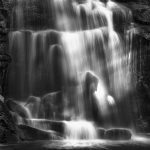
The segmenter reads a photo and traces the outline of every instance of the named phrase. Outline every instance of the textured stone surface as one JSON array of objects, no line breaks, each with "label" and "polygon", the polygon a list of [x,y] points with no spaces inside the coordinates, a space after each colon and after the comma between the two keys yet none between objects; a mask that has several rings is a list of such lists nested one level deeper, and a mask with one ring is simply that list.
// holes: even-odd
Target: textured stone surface
[{"label": "textured stone surface", "polygon": [[8,21],[9,17],[7,9],[4,8],[3,1],[0,1],[1,6],[0,9],[0,93],[3,93],[5,88],[6,72],[6,68],[7,70],[8,65],[11,61],[11,60],[10,56],[6,54],[6,51],[8,51]]},{"label": "textured stone surface", "polygon": [[19,140],[17,126],[16,126],[14,121],[10,113],[9,112],[9,111],[5,105],[1,100],[0,103],[0,143],[15,143],[19,142]]},{"label": "textured stone surface", "polygon": [[0,54],[0,69],[6,69],[10,63],[11,61],[11,57],[9,55],[5,54]]},{"label": "textured stone surface", "polygon": [[[0,93],[1,95],[4,91],[6,75],[7,70],[6,70],[8,66],[11,61],[11,57],[10,56],[6,54],[6,52],[8,48],[8,13],[7,9],[5,9],[3,4],[1,0],[0,3]],[[0,143],[15,143],[19,142],[18,129],[6,105],[3,103],[2,96],[0,98]]]}]

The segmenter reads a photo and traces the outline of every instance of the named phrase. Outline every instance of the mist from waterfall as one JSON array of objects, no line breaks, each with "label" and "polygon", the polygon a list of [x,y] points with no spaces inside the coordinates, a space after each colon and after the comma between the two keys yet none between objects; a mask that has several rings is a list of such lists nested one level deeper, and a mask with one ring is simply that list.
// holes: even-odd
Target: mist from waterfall
[{"label": "mist from waterfall", "polygon": [[[132,37],[131,32],[129,33],[128,28],[132,20],[132,12],[127,8],[110,0],[108,2],[104,2],[97,0],[87,0],[83,1],[73,0],[43,0],[43,6],[47,5],[47,10],[50,14],[47,16],[53,16],[56,20],[51,24],[55,24],[55,28],[49,28],[42,30],[36,30],[26,27],[25,19],[24,8],[30,6],[32,2],[36,2],[38,0],[16,0],[12,18],[16,23],[12,22],[12,29],[15,29],[9,34],[10,42],[10,53],[13,59],[10,70],[10,75],[8,78],[8,96],[24,100],[29,96],[34,95],[42,97],[48,93],[58,91],[62,91],[61,102],[56,102],[56,106],[60,103],[62,108],[61,113],[65,121],[69,114],[70,122],[66,122],[66,135],[70,138],[76,139],[85,138],[85,139],[96,138],[95,128],[92,123],[97,119],[98,124],[102,124],[106,127],[111,127],[114,123],[121,126],[123,120],[131,120],[132,115],[130,109],[132,104],[129,101],[132,89],[132,70],[134,67],[132,49]],[[52,119],[59,120],[55,112],[52,112],[53,115],[49,118],[47,114],[42,114],[43,108],[39,106],[36,118]],[[86,126],[84,135],[79,131]],[[48,104],[47,108],[50,112],[49,107],[55,107]],[[48,100],[52,101],[53,97],[51,95]],[[53,13],[50,11],[53,7]],[[92,106],[97,106],[96,108],[92,108]],[[30,106],[29,110],[32,111]],[[91,86],[88,88],[85,86]]]}]

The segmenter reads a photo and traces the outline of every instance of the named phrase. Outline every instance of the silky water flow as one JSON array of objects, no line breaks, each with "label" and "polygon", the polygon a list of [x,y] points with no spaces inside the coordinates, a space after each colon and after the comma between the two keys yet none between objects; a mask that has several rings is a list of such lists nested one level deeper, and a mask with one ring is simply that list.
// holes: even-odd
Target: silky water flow
[{"label": "silky water flow", "polygon": [[10,44],[9,52],[14,60],[11,65],[8,86],[8,95],[17,99],[22,99],[21,106],[28,110],[29,118],[25,121],[18,117],[18,123],[25,123],[31,126],[46,130],[50,130],[51,126],[46,122],[50,121],[63,122],[64,126],[64,132],[66,139],[98,139],[96,127],[100,126],[105,128],[109,128],[117,126],[132,126],[132,107],[130,106],[135,104],[130,101],[130,96],[134,87],[133,86],[132,72],[135,68],[134,63],[136,62],[132,48],[132,38],[135,31],[129,28],[132,21],[132,12],[127,8],[110,0],[109,1],[89,0],[80,1],[76,0],[44,0],[41,2],[47,6],[45,15],[55,18],[52,23],[55,24],[55,28],[48,28],[39,30],[26,26],[26,22],[25,15],[30,18],[24,10],[24,8],[39,0],[16,0],[11,19],[11,25],[14,30],[9,34]]}]

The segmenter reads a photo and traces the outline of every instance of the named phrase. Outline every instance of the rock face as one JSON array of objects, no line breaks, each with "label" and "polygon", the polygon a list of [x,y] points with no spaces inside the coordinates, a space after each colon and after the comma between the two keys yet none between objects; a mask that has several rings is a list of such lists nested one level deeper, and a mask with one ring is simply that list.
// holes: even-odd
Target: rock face
[{"label": "rock face", "polygon": [[[2,94],[4,92],[5,86],[5,82],[6,78],[7,68],[9,64],[11,61],[11,59],[9,55],[5,54],[2,53],[0,49],[0,94]],[[0,47],[1,49],[1,41],[0,43]]]},{"label": "rock face", "polygon": [[17,126],[16,126],[14,121],[6,105],[1,101],[0,102],[0,143],[15,143],[19,142],[19,138],[18,133]]},{"label": "rock face", "polygon": [[119,128],[121,129],[117,128],[113,128],[115,129],[110,129],[105,132],[105,139],[112,140],[130,140],[132,136],[131,132],[130,131],[130,130]]},{"label": "rock face", "polygon": [[94,98],[94,92],[96,91],[99,80],[97,76],[94,73],[90,72],[86,72],[85,77],[85,81],[83,85],[85,86],[83,86],[84,92],[83,90],[85,104],[87,109],[86,112],[86,117],[89,119],[93,119],[94,117],[95,121],[97,119],[98,109],[98,108],[95,102],[96,102]]},{"label": "rock face", "polygon": [[[7,69],[8,66],[11,61],[11,60],[10,56],[6,54],[6,50],[8,49],[8,12],[3,6],[3,1],[0,0],[0,94],[3,94],[5,90],[5,84]],[[3,101],[4,98],[1,95],[0,98],[0,143],[15,143],[19,142],[18,129],[7,107]]]},{"label": "rock face", "polygon": [[6,70],[8,66],[8,65],[11,61],[11,60],[10,56],[6,54],[6,50],[8,49],[8,12],[3,6],[3,4],[1,0],[0,3],[1,3],[0,7],[1,5],[0,10],[0,93],[1,95],[4,91],[5,86],[6,74]]}]

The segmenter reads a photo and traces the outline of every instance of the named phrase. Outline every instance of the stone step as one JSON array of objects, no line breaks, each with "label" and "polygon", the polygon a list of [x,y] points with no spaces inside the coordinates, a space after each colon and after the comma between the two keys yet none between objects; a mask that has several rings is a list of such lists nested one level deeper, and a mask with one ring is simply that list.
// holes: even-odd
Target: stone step
[{"label": "stone step", "polygon": [[19,131],[19,136],[22,141],[30,141],[45,140],[58,140],[63,139],[58,133],[50,130],[46,131],[47,130],[42,130],[35,128],[25,125],[18,125]]},{"label": "stone step", "polygon": [[64,133],[64,127],[65,123],[62,121],[58,121],[43,119],[26,119],[28,125],[36,128],[42,128],[40,129],[50,130],[54,131],[60,134],[61,135],[65,134]]}]

